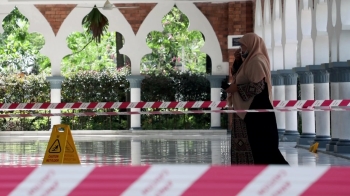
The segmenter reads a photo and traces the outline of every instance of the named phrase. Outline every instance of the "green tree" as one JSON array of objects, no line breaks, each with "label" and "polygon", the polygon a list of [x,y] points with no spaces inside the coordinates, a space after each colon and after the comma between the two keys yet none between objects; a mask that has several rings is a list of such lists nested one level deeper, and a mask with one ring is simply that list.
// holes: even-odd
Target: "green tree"
[{"label": "green tree", "polygon": [[[107,32],[108,26],[108,20],[97,8],[93,8],[91,12],[83,19],[82,24],[84,28],[84,32],[73,32],[67,39],[68,47],[72,49],[72,54],[65,57],[62,62],[62,71],[64,75],[81,70],[91,70],[100,71],[108,69],[120,68],[129,63],[128,57],[119,53],[124,43],[123,36],[117,32]],[[190,23],[187,17],[178,9],[175,7],[163,18],[162,22],[165,30],[162,32],[152,32],[147,36],[146,41],[149,46],[152,50],[152,54],[145,56],[142,61],[143,67],[150,69],[170,67],[172,69],[178,64],[185,64],[187,69],[196,72],[205,72],[205,54],[200,52],[200,48],[204,45],[204,41],[200,32],[196,31],[188,31],[188,27]],[[48,72],[51,65],[49,59],[43,56],[39,52],[45,42],[42,35],[35,33],[28,33],[29,22],[19,11],[16,7],[3,21],[4,33],[0,35],[0,63],[2,72],[10,72],[17,73],[32,69],[32,73],[38,73],[44,71]]]},{"label": "green tree", "polygon": [[201,72],[205,72],[205,63],[206,55],[199,50],[204,44],[204,40],[200,31],[188,31],[188,29],[190,22],[187,16],[185,15],[175,6],[162,20],[162,24],[164,28],[164,32],[158,32],[154,31],[149,34],[146,39],[148,45],[152,50],[152,54],[146,55],[143,59],[144,64],[143,67],[148,69],[164,67],[165,65],[169,64],[174,67],[178,64],[185,64],[187,69],[192,71]]},{"label": "green tree", "polygon": [[45,43],[43,36],[37,33],[29,33],[28,30],[30,24],[27,18],[20,13],[16,6],[12,12],[7,15],[4,19],[2,23],[4,33],[0,35],[0,71],[3,73],[18,73],[20,72],[37,74],[42,71],[46,70],[51,66],[50,62],[48,58],[40,54],[40,50]]},{"label": "green tree", "polygon": [[115,69],[115,65],[114,58],[116,45],[113,33],[108,32],[102,35],[99,43],[92,41],[92,38],[90,34],[79,32],[75,32],[67,37],[67,41],[68,47],[72,50],[72,54],[65,57],[62,61],[62,71],[63,75],[73,72],[85,70],[89,70],[102,71],[108,69]]},{"label": "green tree", "polygon": [[68,47],[72,50],[72,54],[65,57],[62,63],[62,70],[63,74],[84,70],[89,70],[102,71],[106,69],[122,68],[125,64],[125,55],[120,54],[119,50],[123,47],[124,41],[123,36],[118,32],[112,33],[107,31],[109,23],[107,17],[102,14],[95,6],[90,13],[83,18],[82,24],[84,29],[84,33],[78,32],[72,33],[67,39]]}]

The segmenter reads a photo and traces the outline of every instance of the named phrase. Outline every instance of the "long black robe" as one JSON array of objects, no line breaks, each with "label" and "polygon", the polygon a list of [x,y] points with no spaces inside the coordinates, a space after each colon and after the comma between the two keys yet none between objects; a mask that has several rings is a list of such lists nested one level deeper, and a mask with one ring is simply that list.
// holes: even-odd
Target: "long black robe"
[{"label": "long black robe", "polygon": [[[277,124],[274,112],[258,112],[256,113],[248,112],[243,120],[236,114],[233,115],[233,125],[231,141],[231,164],[253,164],[257,165],[280,164],[288,164],[280,152],[278,147],[279,145]],[[254,83],[238,85],[238,92],[244,101],[254,96],[253,101],[249,109],[274,109],[269,99],[269,95],[267,86],[264,80],[263,80],[258,83]]]}]

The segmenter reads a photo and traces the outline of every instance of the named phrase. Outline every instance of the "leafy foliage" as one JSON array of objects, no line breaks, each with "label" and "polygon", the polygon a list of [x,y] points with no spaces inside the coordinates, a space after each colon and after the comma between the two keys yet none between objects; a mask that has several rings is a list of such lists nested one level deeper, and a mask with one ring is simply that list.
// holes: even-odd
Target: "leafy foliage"
[{"label": "leafy foliage", "polygon": [[95,43],[99,43],[101,42],[101,38],[106,30],[107,32],[109,22],[108,21],[107,17],[102,14],[97,8],[96,5],[95,5],[91,12],[84,17],[83,20],[84,27],[88,29],[86,30],[87,34],[92,34],[92,38],[97,42]]},{"label": "leafy foliage", "polygon": [[[210,100],[210,84],[203,73],[180,72],[168,68],[163,70],[150,72],[142,82],[141,95],[143,101],[185,101]],[[188,114],[184,115],[142,115],[142,128],[146,130],[163,129],[206,129],[210,127],[210,114]],[[160,109],[147,109],[149,111]]]},{"label": "leafy foliage", "polygon": [[[101,72],[91,71],[84,71],[77,73],[73,73],[66,78],[62,85],[62,102],[121,102],[128,101],[129,87],[129,82],[125,79],[128,74],[128,70],[114,70]],[[210,87],[208,82],[203,74],[196,74],[182,73],[173,71],[169,72],[153,73],[142,81],[142,101],[179,101],[210,100]],[[21,77],[18,75],[1,75],[0,101],[9,103],[50,102],[50,89],[49,84],[45,79],[45,75],[32,75]],[[210,114],[195,114],[191,115],[142,115],[142,125],[144,129],[180,129],[207,128],[210,124]],[[128,116],[97,116],[95,117],[63,117],[62,122],[71,125],[72,129],[87,129],[91,130],[112,129],[128,129]],[[0,130],[43,130],[48,129],[50,124],[49,118],[37,117],[39,118],[23,118],[1,119],[0,126]],[[119,111],[114,109],[100,109],[96,110],[63,110],[63,112],[77,112],[94,111],[96,112]],[[50,111],[3,111],[6,113],[29,113],[48,112]],[[15,129],[11,124],[16,124]]]},{"label": "leafy foliage", "polygon": [[2,23],[4,31],[4,33],[0,35],[0,72],[5,73],[27,73],[38,74],[43,71],[44,71],[51,66],[50,62],[48,58],[40,54],[40,50],[43,46],[45,42],[43,36],[37,33],[28,33],[29,24],[28,19],[23,16],[16,7],[9,15],[5,17]]},{"label": "leafy foliage", "polygon": [[71,75],[65,79],[62,85],[62,102],[111,102],[124,101],[126,100],[125,93],[129,87],[129,83],[126,79],[126,75],[121,72],[113,71],[105,71],[101,72],[91,71],[82,71]]},{"label": "leafy foliage", "polygon": [[163,18],[162,23],[164,30],[163,32],[152,31],[146,38],[147,45],[152,49],[152,53],[143,57],[143,69],[146,70],[163,67],[170,65],[173,67],[180,65],[186,66],[186,69],[191,71],[205,73],[206,54],[201,52],[200,49],[204,44],[204,40],[200,31],[187,31],[190,24],[189,20],[176,6]]},{"label": "leafy foliage", "polygon": [[[125,76],[130,74],[130,62],[126,56],[122,56],[119,51],[122,47],[124,40],[122,36],[116,32],[107,32],[108,20],[94,7],[89,14],[81,21],[85,32],[73,32],[67,39],[68,47],[72,50],[72,54],[67,56],[62,60],[61,67],[62,73],[66,78],[62,86],[62,102],[80,102],[129,101],[129,84]],[[147,55],[142,59],[143,74],[148,75],[142,83],[142,92],[141,96],[143,101],[174,101],[209,100],[210,90],[209,83],[203,74],[205,71],[206,55],[199,50],[204,44],[203,35],[197,31],[188,31],[189,20],[180,10],[175,7],[161,20],[165,31],[161,32],[151,32],[145,40],[152,51],[151,55]],[[50,102],[50,89],[45,77],[49,75],[50,61],[39,53],[45,42],[42,35],[35,33],[28,33],[29,22],[16,8],[3,20],[4,33],[0,35],[0,86],[0,101],[5,102]],[[208,128],[210,124],[210,114],[197,114],[195,115],[167,115],[163,116],[151,115],[142,115],[142,125],[144,129],[193,129]],[[63,123],[70,124],[73,129],[91,129],[95,130],[106,129],[129,129],[129,116],[98,116],[94,117],[63,117]],[[50,118],[22,118],[0,119],[0,130],[48,130],[50,123]],[[48,112],[50,111],[10,111],[14,113],[27,113]],[[62,112],[82,112],[87,110],[65,110]],[[187,72],[180,72],[181,65],[186,67]],[[96,110],[100,111],[116,111],[112,110]],[[27,75],[33,73],[38,75]]]},{"label": "leafy foliage", "polygon": [[[23,75],[11,74],[13,75],[0,75],[0,101],[3,103],[17,103],[40,102],[38,103],[46,102],[50,102],[50,88],[48,83],[42,75],[30,75],[24,78],[23,79]],[[24,130],[44,130],[49,128],[49,118],[38,117],[36,118],[2,118],[0,121],[0,130]],[[36,113],[40,111],[12,111],[8,112],[4,111],[4,112],[9,113],[23,113],[27,112],[32,113]]]},{"label": "leafy foliage", "polygon": [[142,100],[149,101],[187,101],[206,100],[210,100],[210,85],[209,81],[205,77],[205,75],[200,73],[180,72],[172,70],[165,70],[159,71],[150,72],[142,82],[142,90],[141,94]]},{"label": "leafy foliage", "polygon": [[[108,69],[120,68],[127,65],[129,66],[130,62],[126,56],[119,53],[124,41],[121,35],[114,32],[107,32],[109,23],[107,19],[97,8],[93,8],[89,14],[85,16],[82,23],[85,32],[73,32],[67,39],[68,47],[72,50],[72,54],[65,57],[62,61],[62,74],[66,75],[72,72],[93,70],[98,71],[102,71]],[[168,66],[180,69],[181,65],[185,65],[188,71],[205,73],[205,54],[201,53],[200,49],[204,44],[203,35],[197,31],[188,31],[188,27],[190,23],[188,19],[178,8],[175,7],[161,20],[164,27],[164,32],[151,32],[146,39],[147,44],[152,49],[152,53],[144,57],[141,63],[145,72],[154,69],[164,68]],[[19,11],[16,7],[2,22],[5,32],[0,37],[0,68],[2,72],[17,73],[21,72],[38,74],[42,72],[49,73],[51,64],[48,58],[40,54],[40,50],[43,46],[45,42],[43,36],[37,33],[28,33],[29,21]],[[117,67],[117,59],[119,63]]]},{"label": "leafy foliage", "polygon": [[116,33],[107,33],[103,35],[100,43],[93,42],[91,36],[85,33],[78,32],[74,32],[69,36],[67,38],[68,47],[72,50],[72,54],[65,57],[62,61],[61,68],[63,75],[66,75],[73,72],[86,71],[100,71],[116,69],[116,65],[114,59],[116,52],[116,45],[113,34]]}]

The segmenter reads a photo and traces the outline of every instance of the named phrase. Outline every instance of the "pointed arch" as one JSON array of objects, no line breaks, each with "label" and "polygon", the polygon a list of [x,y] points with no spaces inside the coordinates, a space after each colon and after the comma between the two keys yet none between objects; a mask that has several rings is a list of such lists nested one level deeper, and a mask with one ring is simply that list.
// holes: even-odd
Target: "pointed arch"
[{"label": "pointed arch", "polygon": [[137,44],[138,51],[134,53],[135,61],[137,58],[137,66],[139,67],[133,67],[133,65],[131,69],[133,75],[140,72],[140,67],[141,59],[146,55],[151,53],[152,51],[148,46],[146,42],[146,38],[148,34],[152,31],[158,31],[162,32],[164,29],[161,22],[163,18],[167,13],[171,11],[174,6],[174,2],[161,2],[163,3],[158,3],[151,11],[147,16],[141,25],[136,35],[136,40],[135,40],[138,45]]},{"label": "pointed arch", "polygon": [[[190,24],[188,30],[196,30],[201,31],[205,38],[205,45],[201,48],[201,51],[209,55],[212,61],[212,74],[214,75],[219,74],[216,72],[222,72],[221,67],[223,63],[223,59],[222,52],[219,41],[213,28],[209,21],[202,12],[198,9],[196,5],[190,2],[183,2],[179,3],[176,3],[177,7],[189,18]],[[217,68],[219,69],[214,69]],[[227,72],[228,74],[228,69]]]},{"label": "pointed arch", "polygon": [[55,35],[49,23],[39,10],[33,5],[27,4],[21,4],[17,6],[18,10],[28,19],[29,23],[29,28],[28,30],[30,33],[35,32],[42,34],[45,40],[45,43],[43,47],[40,52],[42,54],[48,56],[51,61],[51,57],[50,55],[52,52],[51,44],[55,39]]},{"label": "pointed arch", "polygon": [[[14,6],[15,5],[10,5],[4,4],[6,5],[1,5],[0,8],[0,12],[3,13],[9,13],[13,10]],[[5,14],[0,14],[0,22],[2,22],[7,15]],[[4,31],[3,27],[2,26],[1,24],[0,27],[0,33],[3,33]]]}]

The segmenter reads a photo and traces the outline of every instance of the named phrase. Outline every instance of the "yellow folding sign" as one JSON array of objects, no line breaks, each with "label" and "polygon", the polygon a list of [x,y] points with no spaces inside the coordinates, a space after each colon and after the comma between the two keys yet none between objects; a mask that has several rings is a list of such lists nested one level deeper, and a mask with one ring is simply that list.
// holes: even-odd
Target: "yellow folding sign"
[{"label": "yellow folding sign", "polygon": [[51,134],[47,147],[44,158],[42,164],[80,164],[80,161],[73,139],[69,125],[60,124],[58,125],[54,125]]}]

